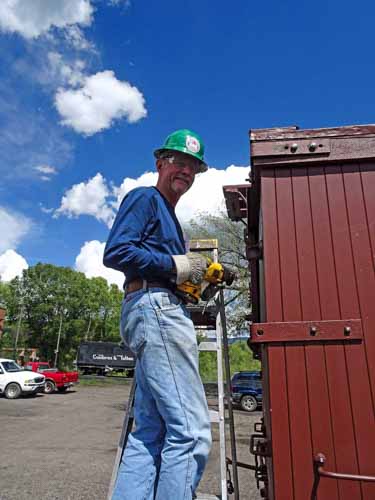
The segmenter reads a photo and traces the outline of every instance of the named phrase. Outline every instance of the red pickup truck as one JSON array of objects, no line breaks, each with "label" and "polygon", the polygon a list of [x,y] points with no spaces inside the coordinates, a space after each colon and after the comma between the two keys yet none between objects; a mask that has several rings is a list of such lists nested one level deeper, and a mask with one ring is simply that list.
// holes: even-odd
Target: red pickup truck
[{"label": "red pickup truck", "polygon": [[45,377],[45,383],[44,392],[49,394],[55,391],[64,392],[70,387],[77,383],[78,383],[78,371],[66,372],[60,371],[54,368],[51,368],[48,362],[43,362],[37,361],[35,362],[28,362],[24,368],[31,371],[36,372],[42,373]]}]

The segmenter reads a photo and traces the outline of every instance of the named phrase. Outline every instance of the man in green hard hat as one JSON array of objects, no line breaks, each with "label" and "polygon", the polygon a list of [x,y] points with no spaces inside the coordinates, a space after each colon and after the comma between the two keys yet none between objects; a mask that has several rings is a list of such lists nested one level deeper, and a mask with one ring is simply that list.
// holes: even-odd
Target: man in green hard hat
[{"label": "man in green hard hat", "polygon": [[193,324],[183,302],[175,293],[177,285],[187,281],[198,284],[202,281],[207,265],[206,259],[197,254],[186,253],[184,237],[175,213],[175,207],[179,199],[192,185],[197,174],[208,170],[204,158],[204,146],[200,137],[193,131],[182,129],[174,132],[168,136],[163,146],[154,152],[158,174],[157,187],[139,187],[129,192],[122,202],[110,233],[104,253],[104,264],[125,273],[125,291],[121,319],[121,334],[125,343],[137,356],[135,375],[137,384],[134,407],[135,430],[130,434],[118,472],[112,500],[192,500],[207,461],[211,445],[210,423],[206,399],[199,373],[197,341]]}]

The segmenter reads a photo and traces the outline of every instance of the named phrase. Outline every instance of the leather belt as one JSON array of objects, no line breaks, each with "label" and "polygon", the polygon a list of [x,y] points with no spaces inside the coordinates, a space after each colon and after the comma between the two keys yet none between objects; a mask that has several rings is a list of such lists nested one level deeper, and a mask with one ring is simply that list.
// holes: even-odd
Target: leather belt
[{"label": "leather belt", "polygon": [[171,283],[160,281],[149,281],[140,279],[136,279],[125,285],[125,295],[142,289],[143,288],[145,288],[145,290],[149,288],[165,288],[172,289],[172,287]]}]

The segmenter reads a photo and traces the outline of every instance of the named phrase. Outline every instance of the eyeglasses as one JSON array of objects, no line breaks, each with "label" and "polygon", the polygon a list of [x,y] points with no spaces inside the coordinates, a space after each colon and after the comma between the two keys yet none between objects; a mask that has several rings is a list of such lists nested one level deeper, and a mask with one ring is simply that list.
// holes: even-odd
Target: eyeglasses
[{"label": "eyeglasses", "polygon": [[169,164],[173,164],[174,165],[178,168],[182,169],[186,167],[192,168],[196,174],[197,173],[199,172],[199,163],[198,161],[190,160],[184,160],[177,158],[174,156],[166,156],[161,159],[166,160],[167,160]]}]

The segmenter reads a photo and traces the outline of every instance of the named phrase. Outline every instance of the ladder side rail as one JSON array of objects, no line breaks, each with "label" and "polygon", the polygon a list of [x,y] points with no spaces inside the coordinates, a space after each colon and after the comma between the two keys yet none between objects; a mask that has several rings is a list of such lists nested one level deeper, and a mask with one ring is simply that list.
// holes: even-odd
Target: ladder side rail
[{"label": "ladder side rail", "polygon": [[217,360],[218,382],[218,395],[219,417],[219,433],[220,455],[220,470],[221,490],[222,500],[227,500],[227,482],[226,459],[225,421],[224,389],[223,359],[222,346],[222,329],[220,313],[218,313],[217,318],[216,330],[217,340]]},{"label": "ladder side rail", "polygon": [[[223,343],[222,316],[221,318],[220,307],[217,313],[216,328],[217,356],[218,380],[218,392],[219,414],[219,433],[220,455],[220,468],[221,490],[222,500],[227,500],[227,496],[228,492],[227,487],[226,453],[225,422],[224,386],[223,359]],[[216,246],[212,252],[214,262],[218,263],[218,249]]]},{"label": "ladder side rail", "polygon": [[234,494],[235,500],[239,500],[239,484],[237,462],[236,435],[235,437],[234,417],[230,386],[231,387],[230,369],[229,350],[227,331],[226,315],[225,311],[224,292],[222,288],[220,289],[218,298],[219,304],[219,313],[221,316],[222,338],[224,360],[225,372],[226,376],[225,393],[228,411],[230,436],[231,451],[232,471],[234,486]]},{"label": "ladder side rail", "polygon": [[127,405],[125,417],[115,459],[110,483],[108,493],[107,500],[111,500],[113,493],[118,473],[119,468],[128,438],[129,435],[132,429],[134,418],[133,414],[134,402],[136,386],[136,379],[134,375],[130,392]]},{"label": "ladder side rail", "polygon": [[[228,496],[227,483],[226,449],[225,426],[225,415],[224,392],[223,354],[222,349],[223,345],[222,338],[222,317],[221,319],[220,308],[217,312],[216,325],[217,360],[218,384],[218,395],[219,417],[219,434],[220,456],[220,471],[221,493],[221,500],[227,500]],[[212,250],[213,262],[218,262],[218,249],[217,247]]]}]

